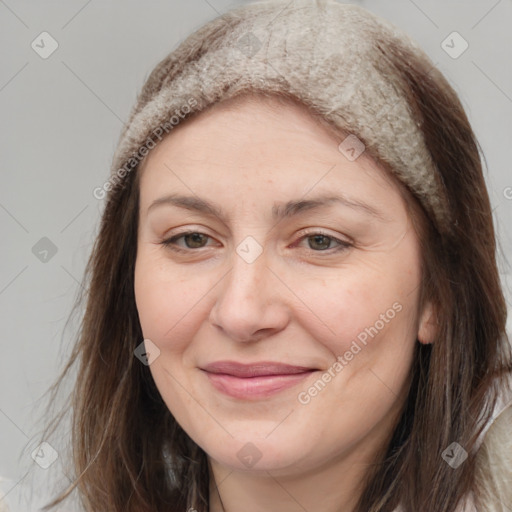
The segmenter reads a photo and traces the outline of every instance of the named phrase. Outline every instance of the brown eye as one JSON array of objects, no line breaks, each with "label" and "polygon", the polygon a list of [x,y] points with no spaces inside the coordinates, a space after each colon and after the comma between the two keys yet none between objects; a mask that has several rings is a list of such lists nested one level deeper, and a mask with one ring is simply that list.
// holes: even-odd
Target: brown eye
[{"label": "brown eye", "polygon": [[308,245],[307,249],[313,252],[324,252],[331,253],[345,250],[353,245],[352,244],[327,234],[319,232],[315,232],[310,234],[307,234],[299,240],[299,245],[304,240],[308,240]]},{"label": "brown eye", "polygon": [[[174,236],[168,239],[161,242],[164,246],[177,251],[185,251],[188,249],[197,249],[205,247],[207,242],[210,237],[204,233],[196,232],[186,232]],[[177,240],[183,239],[185,242],[185,246],[177,244]]]},{"label": "brown eye", "polygon": [[190,233],[183,236],[186,243],[187,247],[191,248],[195,248],[202,247],[208,237],[205,235],[201,233]]},{"label": "brown eye", "polygon": [[309,247],[315,250],[322,250],[329,249],[329,246],[333,238],[320,234],[316,235],[308,236],[309,242],[310,240]]}]

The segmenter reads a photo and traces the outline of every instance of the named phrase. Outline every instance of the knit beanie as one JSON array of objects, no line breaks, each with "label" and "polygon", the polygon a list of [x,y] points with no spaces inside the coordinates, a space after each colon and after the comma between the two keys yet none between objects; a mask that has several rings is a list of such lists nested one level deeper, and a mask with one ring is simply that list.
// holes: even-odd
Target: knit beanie
[{"label": "knit beanie", "polygon": [[399,180],[416,196],[440,232],[450,225],[448,205],[441,178],[426,146],[420,127],[420,121],[407,102],[403,84],[378,47],[379,41],[392,42],[394,46],[412,52],[429,69],[435,68],[430,59],[409,36],[392,25],[361,7],[330,0],[264,0],[237,8],[208,22],[188,37],[154,68],[138,96],[136,104],[121,135],[113,161],[109,188],[121,182],[162,138],[188,118],[219,102],[247,92],[276,93],[292,97],[311,108],[331,125],[350,135],[340,140],[339,150],[351,161],[365,150],[376,160],[385,163]]}]

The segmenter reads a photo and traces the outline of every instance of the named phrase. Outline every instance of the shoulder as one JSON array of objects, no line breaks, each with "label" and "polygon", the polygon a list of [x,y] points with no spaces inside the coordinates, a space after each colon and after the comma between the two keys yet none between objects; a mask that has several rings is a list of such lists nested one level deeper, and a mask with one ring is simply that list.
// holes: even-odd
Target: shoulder
[{"label": "shoulder", "polygon": [[507,404],[501,406],[496,417],[487,430],[476,456],[476,478],[479,484],[479,493],[485,506],[484,512],[510,512],[512,503],[512,404],[509,400]]}]

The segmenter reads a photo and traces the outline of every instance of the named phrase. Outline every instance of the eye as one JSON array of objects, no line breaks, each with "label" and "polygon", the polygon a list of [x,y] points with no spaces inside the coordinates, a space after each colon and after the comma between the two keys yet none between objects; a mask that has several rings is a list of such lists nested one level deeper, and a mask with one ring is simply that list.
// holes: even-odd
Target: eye
[{"label": "eye", "polygon": [[[188,250],[199,249],[205,247],[206,239],[212,238],[207,235],[203,233],[194,231],[189,231],[174,236],[161,242],[162,245],[176,251],[181,252],[185,252]],[[185,248],[181,247],[176,244],[177,240],[181,239],[182,237],[185,243]]]},{"label": "eye", "polygon": [[[353,245],[350,242],[341,240],[326,233],[322,232],[311,232],[300,238],[299,242],[305,240],[309,240],[309,245],[308,249],[314,252],[336,252],[345,250]],[[332,242],[336,243],[338,247],[331,247]]]},{"label": "eye", "polygon": [[[211,237],[203,233],[195,231],[188,231],[173,236],[161,242],[162,245],[169,248],[174,251],[181,252],[185,252],[196,249],[207,247],[206,243]],[[350,242],[344,241],[325,233],[316,231],[309,233],[299,239],[299,243],[305,240],[309,240],[309,245],[308,250],[315,252],[336,252],[345,250],[353,245]],[[178,245],[177,241],[181,239],[185,242],[185,247]],[[331,247],[332,242],[338,245],[336,247]]]}]

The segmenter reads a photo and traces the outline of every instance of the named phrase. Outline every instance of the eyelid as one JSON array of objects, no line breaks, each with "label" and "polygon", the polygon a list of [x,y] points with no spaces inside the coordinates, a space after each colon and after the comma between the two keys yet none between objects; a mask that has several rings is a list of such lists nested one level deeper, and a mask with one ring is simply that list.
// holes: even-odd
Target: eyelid
[{"label": "eyelid", "polygon": [[205,236],[209,239],[214,239],[214,237],[203,231],[199,229],[187,228],[180,232],[174,233],[170,236],[164,238],[160,243],[165,247],[177,252],[185,252],[189,253],[193,252],[197,252],[201,249],[204,249],[210,246],[201,247],[197,249],[186,248],[180,247],[174,244],[175,240],[188,235],[193,234],[200,234]]},{"label": "eyelid", "polygon": [[356,243],[350,237],[343,235],[345,238],[341,238],[342,235],[333,234],[325,229],[321,228],[307,228],[300,232],[300,238],[313,235],[319,234],[339,241],[343,243],[350,244]]},{"label": "eyelid", "polygon": [[320,235],[324,236],[333,240],[338,244],[338,247],[322,250],[316,251],[310,248],[306,248],[307,251],[317,254],[319,253],[330,254],[334,253],[348,249],[354,245],[354,243],[351,239],[345,240],[340,237],[336,236],[321,228],[310,228],[300,234],[298,241],[294,243],[294,246],[298,244],[309,237],[309,236]]}]

